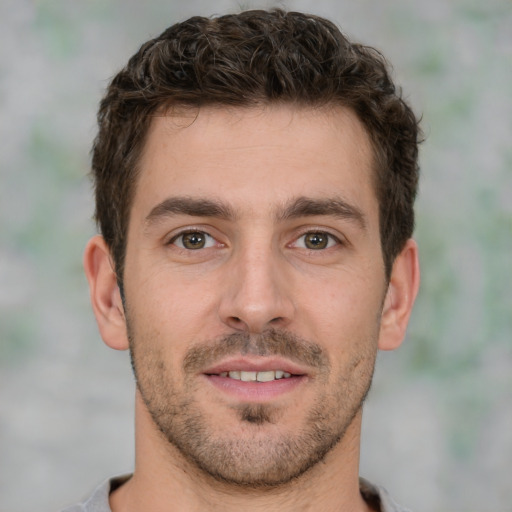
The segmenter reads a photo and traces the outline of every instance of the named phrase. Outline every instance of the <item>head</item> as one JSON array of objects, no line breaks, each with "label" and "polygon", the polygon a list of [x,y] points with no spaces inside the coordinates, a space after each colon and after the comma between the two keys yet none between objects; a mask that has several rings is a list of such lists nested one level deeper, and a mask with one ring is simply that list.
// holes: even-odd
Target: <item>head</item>
[{"label": "head", "polygon": [[139,163],[150,124],[154,116],[179,107],[235,106],[240,107],[281,104],[312,107],[341,106],[351,109],[362,123],[370,139],[373,152],[373,184],[378,201],[381,243],[385,273],[389,277],[394,260],[412,234],[414,226],[414,204],[418,180],[418,122],[391,80],[386,61],[378,51],[349,41],[331,21],[312,15],[275,10],[270,12],[252,11],[212,19],[196,17],[170,27],[158,37],[145,43],[111,82],[99,110],[99,132],[94,144],[92,165],[96,197],[96,220],[112,255],[119,281],[122,285],[130,210],[139,177]]},{"label": "head", "polygon": [[[417,124],[412,112],[396,93],[383,59],[375,50],[352,44],[328,21],[312,16],[279,11],[253,11],[215,19],[195,18],[172,27],[142,47],[112,82],[100,107],[100,128],[93,154],[97,207],[96,214],[104,239],[97,237],[87,246],[85,262],[94,308],[103,338],[112,348],[130,349],[138,386],[139,422],[147,432],[164,434],[157,440],[172,451],[172,457],[220,481],[243,486],[262,487],[288,484],[337,452],[336,471],[355,466],[361,406],[370,385],[377,348],[392,349],[401,344],[418,285],[417,248],[412,240],[413,204],[417,182]],[[153,450],[153,459],[166,450]]]}]

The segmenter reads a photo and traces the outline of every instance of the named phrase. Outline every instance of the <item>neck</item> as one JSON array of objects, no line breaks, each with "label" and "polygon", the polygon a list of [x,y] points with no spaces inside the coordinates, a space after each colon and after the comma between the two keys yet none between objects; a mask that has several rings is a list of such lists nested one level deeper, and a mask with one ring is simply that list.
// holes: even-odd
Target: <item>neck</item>
[{"label": "neck", "polygon": [[342,439],[327,455],[324,460],[293,481],[273,488],[253,488],[223,483],[206,474],[189,461],[173,446],[168,443],[155,426],[138,393],[136,403],[136,462],[133,477],[110,496],[112,512],[130,512],[138,510],[149,510],[159,512],[174,510],[186,512],[208,510],[214,512],[277,510],[281,512],[320,510],[327,512],[341,511],[360,512],[369,510],[359,491],[359,451],[361,420],[361,410],[355,417]]}]

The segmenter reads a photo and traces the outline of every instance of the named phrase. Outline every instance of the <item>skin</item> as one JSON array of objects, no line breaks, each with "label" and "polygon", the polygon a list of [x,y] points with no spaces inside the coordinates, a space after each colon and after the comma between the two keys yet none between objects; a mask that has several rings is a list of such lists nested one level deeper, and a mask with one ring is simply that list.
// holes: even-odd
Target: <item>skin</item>
[{"label": "skin", "polygon": [[[352,111],[338,107],[325,110],[280,106],[245,109],[205,109],[154,118],[139,166],[141,171],[130,215],[124,281],[125,305],[121,300],[108,249],[100,235],[89,241],[84,258],[93,307],[103,339],[112,349],[131,349],[138,385],[136,396],[136,462],[134,476],[110,497],[114,512],[136,510],[286,510],[360,511],[369,509],[359,493],[358,482],[361,405],[370,384],[376,351],[395,349],[402,342],[420,280],[416,242],[409,240],[396,260],[388,283],[385,277],[379,230],[378,205],[372,183],[372,151],[366,131]],[[210,374],[245,365],[261,370],[289,365],[295,375],[287,388],[261,387],[270,391],[256,394],[253,387],[236,382],[236,389],[226,389],[221,378]]]}]

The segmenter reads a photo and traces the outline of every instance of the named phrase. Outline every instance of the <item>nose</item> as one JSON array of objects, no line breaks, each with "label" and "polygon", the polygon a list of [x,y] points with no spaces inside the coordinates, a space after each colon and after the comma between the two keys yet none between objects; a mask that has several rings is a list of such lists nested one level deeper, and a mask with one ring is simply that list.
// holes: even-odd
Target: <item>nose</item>
[{"label": "nose", "polygon": [[290,283],[286,275],[285,262],[279,259],[279,254],[274,254],[271,247],[265,248],[248,247],[237,255],[233,255],[232,260],[225,270],[223,281],[223,291],[219,308],[219,315],[222,321],[232,329],[253,333],[260,333],[269,328],[286,327],[292,320],[295,308],[290,292]]}]

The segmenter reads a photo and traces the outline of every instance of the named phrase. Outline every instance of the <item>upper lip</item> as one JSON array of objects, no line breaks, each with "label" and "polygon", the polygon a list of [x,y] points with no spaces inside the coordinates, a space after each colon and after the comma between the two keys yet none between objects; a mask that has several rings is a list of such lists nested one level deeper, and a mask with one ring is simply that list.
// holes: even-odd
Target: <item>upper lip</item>
[{"label": "upper lip", "polygon": [[205,369],[202,373],[209,375],[217,375],[224,372],[239,371],[257,372],[282,370],[293,375],[306,375],[308,372],[302,367],[297,364],[285,359],[277,357],[268,357],[240,357],[228,359],[214,365]]}]

